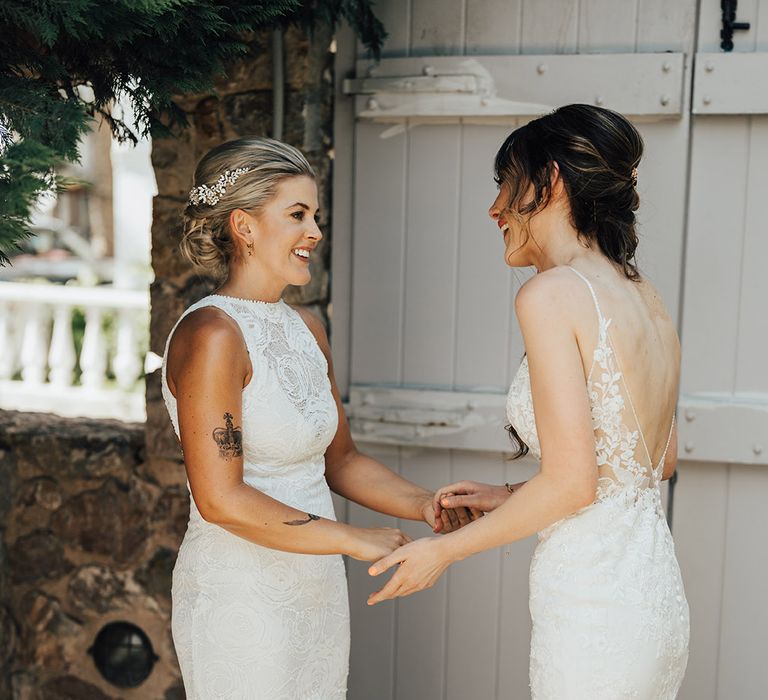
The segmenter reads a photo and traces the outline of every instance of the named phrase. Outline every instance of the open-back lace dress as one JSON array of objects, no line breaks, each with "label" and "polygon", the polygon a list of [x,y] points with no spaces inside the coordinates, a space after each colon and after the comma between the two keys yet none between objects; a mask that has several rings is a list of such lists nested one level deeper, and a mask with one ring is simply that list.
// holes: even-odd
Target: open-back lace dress
[{"label": "open-back lace dress", "polygon": [[[609,333],[610,320],[603,316],[592,284],[580,272],[573,270],[588,285],[599,318],[599,333],[587,382],[593,423],[599,479],[595,502],[540,532],[530,571],[530,610],[533,624],[530,663],[530,681],[533,700],[673,700],[680,688],[688,658],[689,612],[671,534],[662,508],[660,486],[666,449],[659,463],[654,465],[641,429]],[[541,457],[532,401],[528,363],[525,357],[511,385],[507,403],[507,417],[535,456]]]}]

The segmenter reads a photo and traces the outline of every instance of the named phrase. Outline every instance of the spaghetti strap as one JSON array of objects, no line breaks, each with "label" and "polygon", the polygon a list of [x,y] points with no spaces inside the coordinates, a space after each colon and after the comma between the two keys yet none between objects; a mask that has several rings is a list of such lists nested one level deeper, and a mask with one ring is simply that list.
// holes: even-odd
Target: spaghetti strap
[{"label": "spaghetti strap", "polygon": [[597,296],[593,287],[589,280],[581,272],[570,266],[566,266],[575,273],[584,281],[588,288],[591,294],[599,318],[602,319],[604,318],[598,301]]},{"label": "spaghetti strap", "polygon": [[660,460],[656,467],[656,471],[662,466],[663,466],[671,441],[672,434],[674,429],[676,418],[674,412],[673,414],[671,424],[664,450]]}]

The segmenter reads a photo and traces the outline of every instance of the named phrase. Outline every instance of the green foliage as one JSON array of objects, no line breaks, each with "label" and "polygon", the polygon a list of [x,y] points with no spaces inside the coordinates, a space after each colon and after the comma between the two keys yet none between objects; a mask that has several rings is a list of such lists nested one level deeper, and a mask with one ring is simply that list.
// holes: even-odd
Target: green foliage
[{"label": "green foliage", "polygon": [[[386,34],[371,10],[371,0],[263,0],[256,2],[201,0],[44,0],[4,0],[0,5],[0,157],[0,265],[7,263],[10,250],[29,233],[25,224],[38,196],[61,184],[54,172],[63,162],[78,160],[78,142],[96,116],[103,117],[119,140],[135,142],[140,136],[165,134],[172,124],[186,125],[185,114],[171,101],[174,95],[207,91],[228,64],[248,50],[243,36],[256,30],[296,23],[309,28],[320,22],[334,26],[345,18],[376,56]],[[126,95],[135,113],[135,123],[128,123],[111,108],[118,95]]]}]

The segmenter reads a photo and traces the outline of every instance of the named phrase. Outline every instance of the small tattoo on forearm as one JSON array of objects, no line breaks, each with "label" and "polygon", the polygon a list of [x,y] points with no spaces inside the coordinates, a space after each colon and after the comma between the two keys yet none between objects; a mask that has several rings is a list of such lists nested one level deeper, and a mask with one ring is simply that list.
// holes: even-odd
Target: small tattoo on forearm
[{"label": "small tattoo on forearm", "polygon": [[307,519],[303,520],[284,521],[283,525],[284,524],[291,526],[297,526],[306,524],[312,521],[320,520],[320,516],[314,515],[316,514],[307,513]]},{"label": "small tattoo on forearm", "polygon": [[224,428],[219,427],[214,430],[212,435],[219,448],[219,455],[223,458],[228,460],[233,457],[237,457],[242,456],[242,428],[233,426],[233,416],[228,412],[224,414],[225,426]]}]

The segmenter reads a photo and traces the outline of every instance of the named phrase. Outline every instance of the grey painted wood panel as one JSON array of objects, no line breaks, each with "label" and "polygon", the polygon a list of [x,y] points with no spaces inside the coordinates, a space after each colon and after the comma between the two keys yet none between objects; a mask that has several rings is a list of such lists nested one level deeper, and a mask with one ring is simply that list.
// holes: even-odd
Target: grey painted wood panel
[{"label": "grey painted wood panel", "polygon": [[750,16],[743,14],[743,6],[739,3],[739,12],[738,17],[751,20],[753,25],[751,30],[754,37],[754,50],[759,51],[764,51],[768,50],[768,0],[759,0],[755,5],[755,10],[750,9]]},{"label": "grey painted wood panel", "polygon": [[[444,697],[445,689],[446,626],[447,610],[447,577],[443,576],[434,587],[397,601],[396,672],[395,691],[397,700],[439,700]],[[420,450],[401,457],[401,472],[405,477],[429,488],[435,489],[450,482],[450,468],[448,452],[441,450]],[[414,539],[432,534],[424,524],[407,522],[401,526]]]},{"label": "grey painted wood panel", "polygon": [[459,173],[461,165],[461,130],[457,125],[415,127],[410,133],[408,164],[409,173],[406,212],[405,305],[403,359],[403,382],[413,385],[452,385],[453,371],[456,330],[456,316],[455,312],[458,232]]},{"label": "grey painted wood panel", "polygon": [[465,0],[441,0],[438,7],[432,0],[412,0],[412,18],[411,55],[415,56],[424,55],[462,55],[464,51],[465,19]]},{"label": "grey painted wood panel", "polygon": [[[351,640],[350,673],[348,684],[348,700],[396,700],[394,693],[396,610],[392,604],[367,606],[368,595],[379,589],[382,584],[367,573],[369,563],[347,559],[347,571],[350,601]],[[397,520],[350,503],[347,522],[357,527],[398,527]],[[399,457],[397,448],[375,450],[367,450],[370,455],[386,464],[396,472],[399,468]]]},{"label": "grey painted wood panel", "polygon": [[354,73],[356,46],[354,34],[349,26],[345,25],[336,30],[337,50],[335,60],[334,127],[334,150],[331,217],[332,225],[331,264],[332,273],[331,302],[329,310],[329,339],[331,344],[336,381],[342,397],[348,396],[349,383],[351,338],[351,316],[352,264],[354,187],[354,102],[342,95],[342,80]]},{"label": "grey painted wood panel", "polygon": [[455,366],[454,387],[481,388],[505,391],[509,384],[508,359],[511,325],[515,323],[512,307],[513,275],[503,259],[504,244],[499,229],[487,215],[487,209],[498,194],[492,178],[492,164],[495,154],[508,132],[506,127],[464,126],[463,131],[460,199],[457,304],[456,362]]},{"label": "grey painted wood panel", "polygon": [[635,49],[637,24],[638,0],[581,0],[579,4],[579,18],[578,49],[580,53],[598,50],[602,53],[632,53]]},{"label": "grey painted wood panel", "polygon": [[647,274],[660,293],[673,320],[677,323],[680,318],[681,287],[680,274],[683,264],[686,205],[687,149],[687,134],[689,121],[687,116],[678,122],[658,122],[637,124],[644,140],[645,148],[638,175],[638,191],[640,198],[640,207],[637,214],[640,241],[636,257],[642,273]]},{"label": "grey painted wood panel", "polygon": [[377,2],[375,8],[376,15],[382,22],[388,34],[382,52],[382,58],[406,57],[410,55],[411,35],[411,8],[412,0],[388,0],[384,2]]},{"label": "grey painted wood panel", "polygon": [[351,381],[364,383],[399,382],[402,375],[402,313],[405,234],[404,207],[407,188],[406,159],[407,133],[384,139],[379,137],[385,126],[363,123],[357,126],[355,164],[354,251],[353,257]]},{"label": "grey painted wood panel", "polygon": [[[697,117],[694,124],[690,178],[691,186],[687,240],[685,287],[686,310],[682,330],[683,356],[681,386],[682,392],[705,391],[732,391],[735,367],[744,220],[743,206],[746,186],[746,164],[748,160],[748,122],[746,117]],[[732,165],[726,169],[722,168],[724,153]]]},{"label": "grey painted wood panel", "polygon": [[525,54],[576,53],[578,41],[578,3],[571,0],[525,0],[522,13],[521,48],[520,52]]},{"label": "grey painted wood panel", "polygon": [[[367,570],[369,563],[349,559],[347,566],[350,606],[351,637],[350,672],[348,683],[348,696],[350,700],[394,700],[395,607],[390,604],[368,606],[366,601],[369,595],[380,588],[379,582],[368,575]],[[349,523],[361,527],[395,527],[395,520],[360,507],[355,504],[350,504]]]},{"label": "grey painted wood panel", "polygon": [[[721,601],[726,540],[725,536],[728,513],[728,468],[724,465],[686,462],[679,466],[679,479],[675,493],[673,529],[676,549],[691,614],[691,636],[689,661],[685,679],[678,700],[716,700],[721,616]],[[739,696],[725,694],[724,698]]]},{"label": "grey painted wood panel", "polygon": [[466,55],[480,54],[485,55],[499,54],[506,55],[519,52],[523,0],[508,0],[500,2],[488,2],[488,0],[467,0],[465,51]]},{"label": "grey painted wood panel", "polygon": [[741,392],[768,392],[768,310],[768,276],[765,269],[768,264],[768,237],[766,231],[768,224],[768,199],[765,195],[768,185],[768,117],[762,116],[749,117],[750,127],[750,139],[746,182],[744,242],[740,278],[741,285],[738,312],[738,346],[736,368],[735,390]]},{"label": "grey painted wood panel", "polygon": [[695,35],[697,0],[677,0],[673,2],[666,0],[639,0],[637,19],[637,36],[636,51],[643,52],[676,51],[692,52]]},{"label": "grey painted wood panel", "polygon": [[766,602],[766,582],[768,578],[768,548],[765,543],[768,532],[768,510],[765,506],[768,495],[768,471],[759,467],[734,465],[730,469],[721,620],[720,653],[718,671],[718,697],[723,698],[759,698],[768,695],[768,667],[765,662],[768,657],[768,606]]},{"label": "grey painted wood panel", "polygon": [[[500,551],[496,549],[480,553],[452,566],[448,572],[448,592],[446,630],[446,700],[465,700],[469,698],[496,698],[496,656],[499,627],[498,603],[501,557]],[[504,466],[502,456],[453,451],[452,457],[451,480],[470,479],[490,483],[504,483]],[[472,663],[467,663],[469,649],[472,655]]]}]

